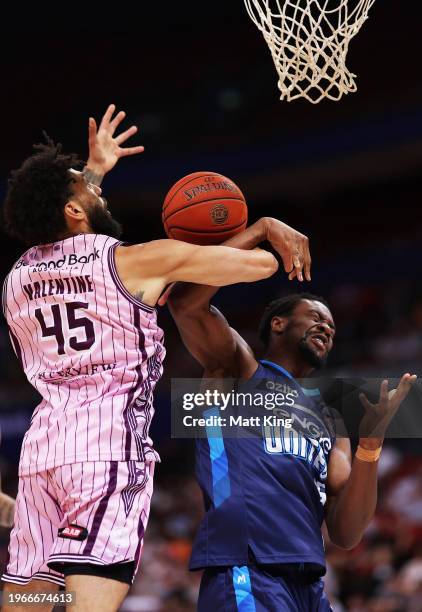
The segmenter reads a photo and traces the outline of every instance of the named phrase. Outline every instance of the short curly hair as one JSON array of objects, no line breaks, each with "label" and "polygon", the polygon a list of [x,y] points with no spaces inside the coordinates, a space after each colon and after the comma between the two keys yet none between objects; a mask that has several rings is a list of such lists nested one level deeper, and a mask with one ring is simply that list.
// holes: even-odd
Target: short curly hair
[{"label": "short curly hair", "polygon": [[314,295],[314,294],[304,292],[302,293],[291,294],[281,298],[274,300],[267,306],[260,322],[258,331],[260,340],[267,349],[270,340],[271,328],[271,321],[275,316],[290,317],[293,313],[299,303],[304,300],[317,301],[329,308],[329,305],[323,297]]},{"label": "short curly hair", "polygon": [[19,169],[12,171],[9,181],[4,206],[4,214],[5,228],[8,234],[22,241],[29,246],[54,242],[66,229],[66,223],[64,215],[64,206],[72,195],[71,184],[72,179],[69,173],[69,168],[80,168],[82,163],[75,154],[63,154],[61,143],[56,144],[44,133],[45,143],[34,145],[35,153],[24,161]]}]

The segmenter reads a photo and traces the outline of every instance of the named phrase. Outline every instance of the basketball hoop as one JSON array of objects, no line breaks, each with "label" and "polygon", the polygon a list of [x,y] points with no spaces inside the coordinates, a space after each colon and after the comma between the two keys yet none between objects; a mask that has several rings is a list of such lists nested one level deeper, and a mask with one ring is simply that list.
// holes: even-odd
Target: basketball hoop
[{"label": "basketball hoop", "polygon": [[326,98],[337,101],[345,94],[356,91],[355,75],[346,68],[346,59],[350,40],[358,33],[368,14],[375,0],[244,0],[249,15],[263,35],[270,49],[279,78],[278,85],[281,92],[280,100],[291,101],[302,97],[315,104]]}]

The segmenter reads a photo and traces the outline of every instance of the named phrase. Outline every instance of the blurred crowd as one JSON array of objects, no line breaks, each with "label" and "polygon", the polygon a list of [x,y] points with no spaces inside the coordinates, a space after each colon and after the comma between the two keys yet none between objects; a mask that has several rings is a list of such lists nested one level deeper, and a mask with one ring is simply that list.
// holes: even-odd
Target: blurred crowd
[{"label": "blurred crowd", "polygon": [[[422,612],[422,451],[419,437],[389,441],[381,456],[379,497],[377,513],[360,545],[352,551],[344,551],[332,545],[326,535],[328,569],[325,582],[335,612]],[[163,461],[157,469],[155,489],[140,571],[122,610],[137,612],[187,612],[195,610],[201,572],[190,573],[187,569],[193,535],[202,514],[202,498],[193,476],[194,462],[193,443],[170,438],[169,378],[200,375],[200,371],[183,347],[169,315],[162,311],[162,322],[167,338],[166,372],[158,391],[153,436]],[[330,373],[348,375],[356,373],[367,376],[399,376],[408,370],[422,375],[422,296],[410,278],[385,284],[357,283],[350,280],[335,284],[333,289],[326,291],[324,285],[312,287],[312,291],[324,295],[330,303],[337,325],[336,346],[330,360]],[[37,400],[36,395],[25,382],[16,359],[11,354],[6,328],[2,324],[0,332],[0,425],[2,432],[0,464],[4,489],[12,495],[17,487],[17,464],[22,436]],[[255,332],[266,302],[283,292],[273,283],[260,285],[253,293],[246,286],[223,291],[219,304],[232,323],[259,353]],[[0,564],[4,566],[7,556],[8,531],[0,530]]]}]

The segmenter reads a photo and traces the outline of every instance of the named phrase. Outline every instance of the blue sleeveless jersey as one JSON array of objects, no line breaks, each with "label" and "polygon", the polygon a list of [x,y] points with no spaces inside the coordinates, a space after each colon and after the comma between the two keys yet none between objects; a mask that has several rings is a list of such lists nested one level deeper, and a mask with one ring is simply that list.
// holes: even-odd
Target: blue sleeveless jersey
[{"label": "blue sleeveless jersey", "polygon": [[294,398],[294,407],[289,409],[294,416],[291,430],[278,426],[262,428],[262,436],[229,438],[215,435],[196,440],[196,475],[203,494],[206,513],[199,527],[193,547],[190,570],[213,566],[247,566],[251,550],[258,564],[310,563],[320,565],[323,574],[325,568],[324,549],[321,527],[324,516],[325,488],[330,451],[335,441],[334,431],[330,424],[330,415],[317,389],[305,389],[285,370],[276,364],[263,360],[252,378],[245,383],[245,388],[265,386],[266,391],[282,391],[289,399]]}]

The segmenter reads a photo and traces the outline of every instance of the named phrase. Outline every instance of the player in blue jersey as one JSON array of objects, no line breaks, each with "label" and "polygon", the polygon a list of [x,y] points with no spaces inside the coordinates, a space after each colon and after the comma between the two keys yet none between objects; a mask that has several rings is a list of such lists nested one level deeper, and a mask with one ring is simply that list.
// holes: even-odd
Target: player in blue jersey
[{"label": "player in blue jersey", "polygon": [[[378,404],[371,404],[365,396],[361,397],[365,410],[360,429],[361,435],[357,451],[352,462],[350,442],[346,437],[336,437],[331,416],[324,404],[299,385],[297,379],[308,377],[316,368],[323,366],[333,345],[335,326],[329,307],[323,299],[309,294],[296,294],[273,301],[266,310],[260,326],[260,336],[266,347],[265,359],[258,361],[249,346],[210,302],[218,288],[180,283],[160,301],[167,300],[186,347],[205,369],[204,378],[241,378],[244,389],[265,382],[264,389],[281,389],[287,399],[295,398],[291,414],[303,426],[295,428],[295,435],[282,428],[267,427],[260,438],[223,437],[216,426],[208,438],[196,440],[196,472],[204,497],[206,513],[195,538],[190,569],[204,569],[198,604],[199,612],[233,611],[250,612],[323,612],[331,609],[323,590],[322,576],[325,572],[324,548],[320,525],[325,519],[331,541],[347,550],[357,545],[374,514],[377,496],[377,464],[387,426],[410,389],[416,377],[405,373],[395,391],[388,393],[388,381],[382,382]],[[281,255],[289,278],[310,279],[310,264],[306,243],[301,236],[277,220],[264,218],[225,244],[243,249],[251,249],[268,239]],[[204,412],[205,417],[218,414],[218,410],[211,408]]]}]

